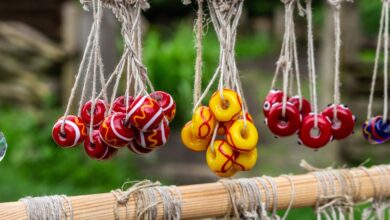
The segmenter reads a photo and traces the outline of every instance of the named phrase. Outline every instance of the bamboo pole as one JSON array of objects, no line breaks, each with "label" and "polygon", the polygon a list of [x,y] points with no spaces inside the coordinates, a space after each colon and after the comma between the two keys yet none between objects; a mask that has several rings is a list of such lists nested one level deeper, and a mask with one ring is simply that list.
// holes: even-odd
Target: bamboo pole
[{"label": "bamboo pole", "polygon": [[[212,183],[183,186],[178,187],[182,195],[182,219],[192,219],[224,216],[229,210],[230,203],[227,191],[222,183]],[[73,210],[74,219],[92,219],[96,220],[105,219],[114,219],[114,208],[116,201],[112,193],[104,193],[100,194],[76,196],[69,197]],[[371,168],[366,170],[360,169],[352,169],[348,171],[359,184],[360,186],[355,198],[356,200],[363,201],[374,197],[376,192],[382,187],[381,184],[390,177],[390,166],[383,166],[386,168],[381,171],[376,168]],[[293,208],[304,207],[313,207],[317,201],[319,191],[317,179],[312,173],[307,174],[291,176],[295,189]],[[277,187],[278,205],[277,209],[281,210],[287,208],[291,200],[292,194],[292,189],[290,180],[285,177],[281,176],[274,178]],[[14,220],[27,219],[25,208],[22,202],[0,203],[0,219]],[[123,206],[119,206],[119,211],[120,219],[125,219],[127,210],[127,215],[128,219],[135,219],[135,202],[133,197],[130,197],[127,209]],[[335,177],[334,181],[336,185],[336,196],[341,196],[342,191],[338,180]],[[386,197],[390,197],[390,188],[387,186],[383,186],[382,195]],[[158,219],[162,219],[162,206],[158,205]],[[259,185],[264,196],[265,189]],[[273,204],[273,197],[270,204]],[[269,189],[272,186],[268,185]]]}]

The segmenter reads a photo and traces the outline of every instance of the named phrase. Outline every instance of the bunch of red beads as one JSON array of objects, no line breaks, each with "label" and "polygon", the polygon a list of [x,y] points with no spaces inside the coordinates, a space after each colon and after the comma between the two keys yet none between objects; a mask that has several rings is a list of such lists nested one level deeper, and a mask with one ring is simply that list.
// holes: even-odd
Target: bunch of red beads
[{"label": "bunch of red beads", "polygon": [[[284,93],[279,90],[272,90],[267,96],[263,105],[263,111],[265,118],[265,122],[272,133],[278,137],[285,137],[298,134],[300,144],[316,149],[321,148],[334,139],[339,140],[343,139],[352,134],[355,124],[355,117],[349,109],[349,108],[343,105],[337,105],[336,109],[334,108],[334,104],[330,105],[321,113],[317,115],[311,112],[311,105],[309,101],[302,97],[302,103],[299,96],[287,97],[287,102],[283,105],[283,99]],[[286,112],[282,112],[284,108]],[[317,128],[316,125],[316,118],[317,120]]]},{"label": "bunch of red beads", "polygon": [[[82,108],[80,116],[69,115],[65,118],[60,118],[55,124],[52,131],[52,136],[55,142],[60,146],[64,148],[69,148],[74,147],[84,142],[84,147],[86,152],[92,159],[101,160],[111,159],[117,153],[118,149],[126,147],[133,152],[137,154],[146,154],[164,145],[167,141],[170,131],[169,124],[174,118],[176,111],[176,105],[174,100],[168,93],[161,91],[157,91],[148,95],[137,97],[137,98],[121,96],[116,99],[112,104],[110,114],[106,115],[110,108],[109,104],[102,100],[96,100],[94,113],[91,115],[92,102],[88,101]],[[92,134],[86,134],[90,128],[91,119],[93,123]]]},{"label": "bunch of red beads", "polygon": [[256,128],[253,123],[252,117],[247,113],[245,114],[246,120],[243,119],[243,109],[241,97],[235,91],[228,89],[223,89],[222,92],[218,91],[213,94],[209,102],[209,106],[201,106],[196,109],[193,115],[192,120],[183,127],[181,134],[182,141],[185,146],[191,150],[199,152],[207,150],[206,155],[206,160],[210,169],[220,177],[228,177],[232,176],[238,171],[246,171],[252,169],[256,163],[257,159],[257,150],[256,146],[258,141],[258,133]]}]

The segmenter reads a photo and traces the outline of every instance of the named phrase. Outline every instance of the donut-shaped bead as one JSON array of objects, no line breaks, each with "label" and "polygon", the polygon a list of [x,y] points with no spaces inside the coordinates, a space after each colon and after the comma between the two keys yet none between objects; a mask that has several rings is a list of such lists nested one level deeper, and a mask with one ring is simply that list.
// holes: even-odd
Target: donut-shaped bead
[{"label": "donut-shaped bead", "polygon": [[270,110],[273,104],[282,102],[284,93],[280,90],[271,90],[266,97],[264,102],[263,103],[263,113],[265,117],[267,117]]},{"label": "donut-shaped bead", "polygon": [[374,144],[381,144],[386,142],[389,141],[390,131],[390,123],[388,119],[387,122],[383,122],[383,117],[381,116],[377,116],[373,118],[372,118],[364,123],[362,127],[362,131],[365,138],[369,143]]},{"label": "donut-shaped bead", "polygon": [[373,134],[375,129],[375,125],[374,118],[372,118],[368,120],[364,122],[364,123],[362,126],[362,133],[364,137],[369,143],[374,144],[381,144],[382,142],[382,140]]},{"label": "donut-shaped bead", "polygon": [[283,114],[283,104],[281,103],[277,103],[273,105],[270,111],[266,120],[266,123],[272,133],[276,135],[276,136],[283,137],[289,136],[295,134],[299,131],[301,123],[301,116],[297,108],[292,104],[288,102],[286,104],[286,109],[284,117]]},{"label": "donut-shaped bead", "polygon": [[295,96],[288,99],[288,101],[294,105],[299,111],[302,116],[302,118],[304,118],[311,113],[311,106],[310,102],[306,99],[302,97],[302,105],[300,105],[300,98],[299,96]]},{"label": "donut-shaped bead", "polygon": [[181,132],[181,139],[183,144],[189,149],[193,151],[199,152],[204,151],[206,150],[210,142],[211,138],[211,136],[203,139],[199,138],[196,137],[193,133],[192,125],[192,121],[190,121],[184,126]]},{"label": "donut-shaped bead", "polygon": [[215,127],[217,122],[212,112],[209,107],[203,106],[199,106],[195,111],[192,118],[192,132],[195,136],[195,137],[203,139],[212,136]]},{"label": "donut-shaped bead", "polygon": [[123,147],[133,140],[134,136],[134,132],[133,129],[130,124],[125,122],[126,118],[126,114],[118,112],[111,115],[106,118],[102,123],[99,128],[100,137],[104,142],[110,146],[115,148],[119,148]]},{"label": "donut-shaped bead", "polygon": [[218,174],[219,173],[225,173],[232,168],[233,164],[233,158],[234,160],[233,151],[230,146],[226,141],[222,140],[215,140],[214,143],[213,147],[214,149],[214,153],[212,150],[211,146],[207,149],[206,156],[206,160],[209,167],[212,171]]},{"label": "donut-shaped bead", "polygon": [[375,131],[374,135],[378,137],[381,141],[382,139],[382,143],[386,142],[390,140],[390,121],[388,118],[385,122],[384,119],[382,116],[378,116],[380,117],[375,117],[376,121],[375,119],[374,127],[375,127],[374,131]]},{"label": "donut-shaped bead", "polygon": [[[323,147],[333,139],[332,135],[332,131],[330,119],[322,115],[318,115],[318,127],[319,128],[315,129],[315,115],[312,113],[303,120],[301,128],[299,132],[299,142],[307,146],[307,147],[317,149]],[[316,130],[316,134],[312,134],[315,132]]]},{"label": "donut-shaped bead", "polygon": [[258,142],[258,133],[256,128],[253,123],[249,122],[251,121],[246,121],[246,125],[243,119],[239,119],[231,123],[227,130],[226,137],[227,141],[232,148],[233,150],[241,152],[248,152],[253,150],[256,146]]},{"label": "donut-shaped bead", "polygon": [[156,101],[149,96],[142,96],[137,98],[136,98],[130,107],[130,112],[129,110],[128,116],[130,123],[136,128],[142,131],[149,131],[154,129],[160,124],[164,117],[162,108],[160,106]]},{"label": "donut-shaped bead", "polygon": [[230,121],[239,114],[242,110],[242,102],[241,98],[237,93],[232,90],[228,89],[223,89],[222,94],[222,96],[220,92],[221,91],[216,91],[212,96],[209,102],[209,106],[215,117],[218,121],[224,121],[222,122]]},{"label": "donut-shaped bead", "polygon": [[[67,148],[74,147],[82,143],[84,140],[87,134],[87,128],[85,124],[81,118],[76,116],[70,115],[65,118],[66,119],[61,118],[57,121],[53,127],[52,132],[52,137],[56,144],[62,147]],[[61,127],[64,122],[64,127],[61,131]]]},{"label": "donut-shaped bead", "polygon": [[109,160],[117,154],[118,150],[118,149],[108,146],[108,149],[106,153],[100,160]]},{"label": "donut-shaped bead", "polygon": [[92,101],[88,101],[82,108],[81,113],[81,117],[86,125],[89,126],[90,126],[91,120],[93,117],[93,128],[97,128],[102,122],[105,118],[106,113],[108,104],[104,101],[100,99],[98,99],[95,104],[94,111],[93,115],[91,117],[92,105]]},{"label": "donut-shaped bead", "polygon": [[334,116],[334,104],[333,104],[329,106],[322,112],[322,114],[330,119],[332,124],[332,132],[334,139],[339,140],[343,139],[347,137],[352,134],[354,129],[355,123],[355,117],[351,111],[350,110],[350,109],[343,105],[337,105],[336,109],[337,113],[336,114],[336,119]]},{"label": "donut-shaped bead", "polygon": [[[127,96],[129,97],[123,96],[118,96],[114,101],[112,105],[112,112],[117,113],[115,112],[127,113],[129,112],[131,104],[134,102],[134,97],[132,96]],[[126,98],[127,100],[127,105],[126,102]]]},{"label": "donut-shaped bead", "polygon": [[258,152],[257,148],[254,148],[254,149],[246,153],[236,152],[234,157],[233,166],[236,170],[243,171],[247,171],[252,169],[256,164],[258,156]]},{"label": "donut-shaped bead", "polygon": [[147,154],[153,151],[153,149],[151,148],[147,148],[140,145],[134,141],[131,141],[127,146],[127,148],[131,151],[136,154],[141,155]]},{"label": "donut-shaped bead", "polygon": [[84,143],[84,147],[85,151],[89,157],[95,160],[101,160],[107,153],[109,149],[109,146],[103,142],[100,138],[99,132],[98,130],[94,130],[92,133],[92,141],[89,136],[85,139]]},{"label": "donut-shaped bead", "polygon": [[161,107],[163,109],[163,113],[166,118],[171,122],[174,118],[176,113],[176,104],[174,100],[171,95],[163,91],[156,91],[150,94],[150,95],[153,99],[157,101],[157,102]]},{"label": "donut-shaped bead", "polygon": [[168,123],[168,119],[164,119],[160,124],[159,127],[151,131],[145,132],[140,131],[135,133],[135,139],[138,145],[139,145],[145,148],[150,148],[154,149],[159,147],[165,145],[169,136],[170,132],[170,129]]}]

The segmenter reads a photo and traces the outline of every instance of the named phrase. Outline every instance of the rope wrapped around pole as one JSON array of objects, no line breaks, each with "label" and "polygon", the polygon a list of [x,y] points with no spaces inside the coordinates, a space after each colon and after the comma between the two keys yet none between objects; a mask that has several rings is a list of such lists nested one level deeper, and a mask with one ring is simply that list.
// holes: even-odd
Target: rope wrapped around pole
[{"label": "rope wrapped around pole", "polygon": [[[383,165],[366,168],[362,167],[350,169],[316,169],[302,162],[301,166],[312,172],[301,175],[284,175],[272,178],[267,176],[253,178],[232,180],[228,179],[214,183],[210,183],[175,187],[175,186],[168,187],[175,190],[169,192],[170,196],[165,196],[160,193],[163,186],[151,183],[149,188],[141,188],[135,189],[131,187],[123,192],[138,192],[129,194],[126,206],[118,206],[117,197],[112,193],[107,193],[67,197],[69,205],[60,208],[74,219],[137,219],[138,195],[142,194],[142,190],[152,190],[157,192],[155,201],[150,205],[154,210],[156,219],[193,219],[213,217],[234,216],[245,214],[257,215],[258,214],[265,215],[265,210],[275,214],[275,211],[301,207],[316,207],[325,199],[340,202],[339,198],[348,198],[348,203],[357,204],[362,202],[384,200],[390,197],[389,181],[383,181],[390,179],[390,165]],[[0,203],[0,219],[14,220],[28,219],[28,214],[24,201]],[[176,208],[175,217],[169,216],[165,212],[167,205],[166,199],[171,199]],[[249,188],[254,196],[259,198],[244,201],[243,197]],[[145,203],[142,207],[149,207]],[[321,175],[325,180],[321,181]],[[246,204],[239,204],[241,202]]]}]

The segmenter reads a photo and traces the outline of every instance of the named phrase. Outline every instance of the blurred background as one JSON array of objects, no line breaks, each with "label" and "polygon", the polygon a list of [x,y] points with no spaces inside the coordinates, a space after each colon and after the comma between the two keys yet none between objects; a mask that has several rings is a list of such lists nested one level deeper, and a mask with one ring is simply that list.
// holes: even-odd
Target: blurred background
[{"label": "blurred background", "polygon": [[[180,128],[191,117],[193,80],[195,55],[193,27],[196,10],[196,5],[183,6],[179,0],[150,0],[152,8],[144,13],[144,60],[156,89],[166,91],[172,94],[177,103],[178,111],[168,144],[152,154],[139,157],[124,149],[110,161],[98,162],[88,158],[82,147],[64,150],[55,145],[51,138],[51,126],[63,113],[91,25],[91,13],[84,12],[77,0],[19,0],[14,1],[0,1],[0,131],[4,132],[9,145],[7,155],[0,164],[0,202],[14,200],[28,195],[61,194],[71,195],[104,192],[120,187],[125,180],[139,180],[144,179],[159,180],[166,184],[186,184],[216,181],[216,177],[207,169],[204,153],[195,153],[185,149],[180,140]],[[366,143],[360,133],[360,126],[365,119],[381,6],[381,1],[360,0],[353,4],[344,4],[342,21],[343,35],[342,62],[342,102],[348,104],[358,119],[356,134],[342,142],[335,142],[316,152],[298,145],[296,137],[276,140],[263,123],[262,102],[269,90],[283,35],[283,5],[278,1],[261,1],[247,0],[245,5],[236,46],[237,59],[247,101],[260,133],[259,158],[256,168],[252,172],[240,173],[237,177],[265,175],[279,175],[283,173],[304,173],[299,167],[300,160],[304,159],[316,166],[342,165],[357,166],[369,158],[369,164],[389,163],[390,145],[373,146]],[[322,1],[315,1],[314,10],[315,35],[320,101],[320,110],[333,101],[333,23],[331,11]],[[110,73],[118,61],[122,48],[119,25],[108,9],[104,17],[102,30],[103,52],[106,74]],[[204,69],[203,86],[207,83],[218,62],[219,48],[211,23],[205,25],[204,50]],[[306,63],[306,27],[305,18],[296,16],[297,30],[304,95],[309,98]],[[313,219],[312,213],[307,209],[293,210],[292,216],[302,219]],[[379,114],[381,110],[382,85],[378,84],[375,112]]]}]

